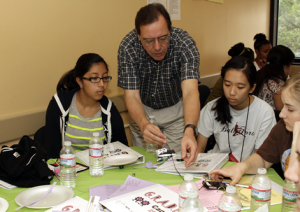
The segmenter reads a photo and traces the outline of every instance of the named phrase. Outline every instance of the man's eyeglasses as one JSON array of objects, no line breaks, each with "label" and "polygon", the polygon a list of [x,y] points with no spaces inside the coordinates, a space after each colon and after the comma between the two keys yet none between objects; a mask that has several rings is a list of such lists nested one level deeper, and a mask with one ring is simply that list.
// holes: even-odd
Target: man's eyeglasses
[{"label": "man's eyeglasses", "polygon": [[84,77],[81,78],[92,82],[93,83],[99,83],[101,80],[102,78],[103,82],[107,82],[111,81],[112,77],[110,76],[106,76],[108,77],[101,77],[103,78],[97,77],[92,77],[88,78]]},{"label": "man's eyeglasses", "polygon": [[147,38],[146,38],[141,41],[144,42],[146,46],[150,46],[154,45],[156,39],[157,39],[160,44],[166,43],[170,41],[169,40],[170,36],[169,35],[165,35],[158,38]]}]

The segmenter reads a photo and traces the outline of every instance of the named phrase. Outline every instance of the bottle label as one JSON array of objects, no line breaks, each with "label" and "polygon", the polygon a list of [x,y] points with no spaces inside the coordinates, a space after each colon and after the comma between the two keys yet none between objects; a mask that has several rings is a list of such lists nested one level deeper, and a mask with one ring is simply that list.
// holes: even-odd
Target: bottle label
[{"label": "bottle label", "polygon": [[[218,212],[232,212],[232,210],[229,211],[220,209],[221,208],[218,208]],[[237,212],[241,212],[241,210],[237,210],[239,211],[234,211]]]},{"label": "bottle label", "polygon": [[74,158],[62,158],[61,156],[60,161],[60,166],[67,168],[74,168],[76,164],[75,156]]},{"label": "bottle label", "polygon": [[186,197],[180,196],[179,194],[179,206],[180,210],[184,201],[185,199],[186,201]]},{"label": "bottle label", "polygon": [[103,156],[103,147],[99,148],[94,148],[90,147],[89,150],[89,155],[92,157],[99,158]]},{"label": "bottle label", "polygon": [[298,195],[297,191],[291,191],[284,189],[283,190],[283,201],[287,203],[292,203],[290,204],[296,203],[297,197],[298,199]]},{"label": "bottle label", "polygon": [[251,198],[257,201],[262,202],[266,202],[270,201],[271,195],[271,189],[266,190],[262,190],[256,189],[252,187],[251,192]]}]

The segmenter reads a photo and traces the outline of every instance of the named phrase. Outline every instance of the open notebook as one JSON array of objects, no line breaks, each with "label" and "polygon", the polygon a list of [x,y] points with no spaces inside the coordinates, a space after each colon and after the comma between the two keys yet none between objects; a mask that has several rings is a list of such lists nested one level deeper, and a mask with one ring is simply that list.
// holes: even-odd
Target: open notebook
[{"label": "open notebook", "polygon": [[[202,178],[203,175],[217,168],[221,168],[228,160],[228,154],[226,153],[199,153],[197,158],[195,162],[191,163],[190,167],[185,168],[185,162],[180,162],[174,161],[174,164],[171,158],[168,162],[166,162],[156,169],[157,172],[161,172],[171,174],[178,174],[177,172],[185,174],[189,173],[193,175],[195,177]],[[174,166],[176,166],[176,170],[175,168]]]},{"label": "open notebook", "polygon": [[[138,158],[137,162],[133,163],[136,164],[144,163],[145,159],[143,155],[133,150],[127,146],[126,146],[118,141],[117,142],[113,142],[109,144],[104,145],[104,167],[105,171],[107,169],[117,168],[118,167],[109,166],[106,164],[105,163],[106,159],[112,156],[121,155],[136,155]],[[89,149],[82,151],[76,153],[76,157],[86,165],[89,166]]]}]

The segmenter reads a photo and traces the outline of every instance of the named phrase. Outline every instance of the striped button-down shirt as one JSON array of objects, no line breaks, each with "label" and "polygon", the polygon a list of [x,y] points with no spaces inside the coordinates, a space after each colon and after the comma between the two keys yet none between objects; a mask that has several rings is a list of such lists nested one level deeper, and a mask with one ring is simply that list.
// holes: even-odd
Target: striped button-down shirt
[{"label": "striped button-down shirt", "polygon": [[200,62],[200,56],[194,40],[192,38],[186,31],[172,27],[170,34],[170,40],[165,58],[161,61],[157,62],[150,57],[143,47],[136,34],[135,29],[126,35],[120,45],[118,53],[118,86],[126,90],[140,90],[141,99],[143,104],[156,109],[168,107],[176,104],[182,97],[181,82],[188,79],[196,79],[200,82],[199,66]]}]

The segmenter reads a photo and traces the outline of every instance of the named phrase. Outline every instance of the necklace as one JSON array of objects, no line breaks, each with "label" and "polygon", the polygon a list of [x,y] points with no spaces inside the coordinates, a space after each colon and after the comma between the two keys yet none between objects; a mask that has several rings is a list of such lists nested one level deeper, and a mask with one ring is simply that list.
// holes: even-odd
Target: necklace
[{"label": "necklace", "polygon": [[[244,143],[246,135],[246,131],[248,119],[250,104],[250,95],[249,97],[249,103],[247,111],[246,124],[245,123],[244,135],[242,149],[241,151],[240,162],[242,161],[242,157],[244,145]],[[229,125],[227,122],[228,134],[228,143],[230,151],[229,155],[232,154],[231,146],[230,145],[229,130]]]}]

